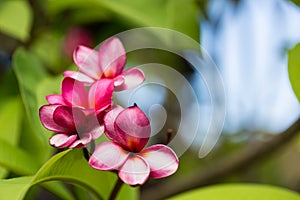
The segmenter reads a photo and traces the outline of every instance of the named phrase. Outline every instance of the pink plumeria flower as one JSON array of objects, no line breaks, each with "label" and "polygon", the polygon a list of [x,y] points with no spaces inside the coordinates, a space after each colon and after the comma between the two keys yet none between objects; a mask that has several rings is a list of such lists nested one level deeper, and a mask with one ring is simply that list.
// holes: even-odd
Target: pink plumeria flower
[{"label": "pink plumeria flower", "polygon": [[40,108],[40,118],[42,123],[45,128],[49,130],[58,133],[50,138],[50,144],[55,147],[60,148],[81,148],[85,147],[93,140],[97,139],[103,134],[104,130],[104,126],[99,125],[97,118],[94,113],[88,114],[81,109],[57,104],[52,105],[45,105]]},{"label": "pink plumeria flower", "polygon": [[48,95],[46,98],[49,104],[58,104],[73,107],[77,107],[83,109],[88,112],[95,112],[97,114],[104,111],[112,106],[112,98],[114,87],[112,82],[108,79],[102,79],[93,83],[88,90],[83,83],[69,77],[63,79],[62,86],[62,94],[56,94]]},{"label": "pink plumeria flower", "polygon": [[64,77],[71,77],[75,79],[86,83],[87,84],[91,84],[97,80],[104,78],[110,79],[114,82],[115,90],[118,91],[129,89],[135,87],[140,84],[144,81],[145,77],[143,73],[140,69],[136,68],[131,68],[123,72],[126,62],[126,53],[124,48],[120,40],[115,37],[113,37],[103,42],[98,51],[89,48],[84,46],[78,46],[74,52],[73,57],[75,63],[81,71],[77,72],[73,71],[68,71],[64,72]]},{"label": "pink plumeria flower", "polygon": [[112,140],[112,142],[105,142],[96,147],[95,151],[90,158],[89,163],[93,168],[100,170],[110,170],[108,171],[118,170],[118,174],[122,181],[130,185],[143,185],[149,177],[156,178],[162,178],[171,175],[177,170],[179,162],[176,155],[172,149],[165,145],[159,144],[144,148],[148,141],[151,133],[149,120],[146,116],[136,105],[125,109],[119,106],[118,106],[106,114],[104,118],[105,132],[108,138]]}]

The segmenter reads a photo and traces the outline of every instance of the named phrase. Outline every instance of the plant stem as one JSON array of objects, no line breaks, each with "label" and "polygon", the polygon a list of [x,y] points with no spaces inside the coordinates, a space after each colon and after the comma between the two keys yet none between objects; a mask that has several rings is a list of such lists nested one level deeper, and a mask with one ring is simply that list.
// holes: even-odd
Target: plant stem
[{"label": "plant stem", "polygon": [[89,154],[89,150],[88,152],[87,148],[81,148],[83,149],[83,153],[86,160],[89,161],[90,155]]},{"label": "plant stem", "polygon": [[123,184],[123,182],[118,176],[118,179],[110,195],[109,200],[115,200],[116,196],[117,198],[118,193],[120,190]]}]

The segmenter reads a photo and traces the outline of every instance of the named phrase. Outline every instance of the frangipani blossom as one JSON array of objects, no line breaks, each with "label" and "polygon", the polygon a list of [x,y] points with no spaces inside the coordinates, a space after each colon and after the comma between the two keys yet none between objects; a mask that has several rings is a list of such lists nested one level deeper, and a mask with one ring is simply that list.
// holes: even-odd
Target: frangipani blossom
[{"label": "frangipani blossom", "polygon": [[96,149],[90,158],[89,163],[93,168],[100,170],[110,170],[108,171],[118,170],[118,175],[122,181],[130,185],[142,185],[149,177],[156,178],[162,178],[171,175],[177,170],[179,162],[177,157],[173,150],[167,146],[160,144],[154,145],[144,149],[144,148],[148,141],[151,133],[149,120],[146,116],[136,105],[125,109],[119,106],[118,106],[106,114],[104,118],[105,132],[108,138],[112,140],[112,142],[105,142],[96,147]]},{"label": "frangipani blossom", "polygon": [[81,148],[85,147],[93,140],[97,139],[103,134],[104,130],[104,126],[99,124],[98,120],[94,113],[88,114],[81,109],[57,104],[52,105],[45,105],[40,108],[40,118],[42,123],[45,128],[49,130],[58,133],[50,138],[50,144],[55,147],[62,148],[68,147],[69,148]]},{"label": "frangipani blossom", "polygon": [[120,40],[116,37],[112,37],[104,42],[99,48],[98,52],[85,46],[78,46],[73,55],[74,61],[80,70],[79,72],[72,71],[68,71],[64,72],[64,77],[71,77],[75,79],[86,83],[87,84],[91,84],[96,81],[104,78],[112,80],[114,82],[115,90],[118,91],[129,89],[134,87],[140,84],[144,81],[145,77],[142,71],[137,68],[133,68],[123,71],[126,63],[126,53],[124,48]]},{"label": "frangipani blossom", "polygon": [[67,106],[72,107],[77,107],[83,109],[88,112],[95,112],[98,114],[103,111],[111,107],[112,105],[112,99],[113,91],[114,87],[112,82],[108,79],[102,79],[95,82],[91,85],[88,90],[84,84],[84,83],[78,81],[74,79],[68,77],[63,80],[62,85],[62,94],[56,94],[48,95],[46,98],[49,104],[58,104]]}]

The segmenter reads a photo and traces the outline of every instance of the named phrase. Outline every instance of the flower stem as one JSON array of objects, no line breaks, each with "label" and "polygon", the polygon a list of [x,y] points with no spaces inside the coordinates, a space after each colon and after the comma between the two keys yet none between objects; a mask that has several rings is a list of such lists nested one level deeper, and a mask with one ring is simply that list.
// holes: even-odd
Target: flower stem
[{"label": "flower stem", "polygon": [[88,151],[87,148],[81,148],[83,149],[83,153],[86,160],[89,161],[90,156]]},{"label": "flower stem", "polygon": [[118,179],[110,195],[109,200],[115,200],[116,196],[117,198],[118,193],[120,190],[123,184],[123,182],[118,176]]}]

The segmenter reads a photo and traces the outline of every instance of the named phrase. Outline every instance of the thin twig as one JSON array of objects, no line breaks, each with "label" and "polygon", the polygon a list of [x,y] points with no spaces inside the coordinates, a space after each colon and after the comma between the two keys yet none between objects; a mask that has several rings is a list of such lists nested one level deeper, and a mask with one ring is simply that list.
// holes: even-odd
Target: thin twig
[{"label": "thin twig", "polygon": [[225,177],[231,173],[250,166],[254,164],[261,159],[275,152],[275,150],[278,150],[294,137],[300,130],[300,118],[287,129],[281,133],[272,137],[273,138],[265,142],[258,142],[258,143],[249,145],[239,152],[226,157],[219,160],[215,161],[209,166],[204,171],[203,168],[197,169],[189,174],[190,175],[185,176],[184,180],[179,180],[176,178],[171,178],[156,185],[148,189],[142,190],[141,195],[141,199],[145,200],[149,200],[164,199],[177,194],[191,190],[196,188],[214,183],[224,177]]},{"label": "thin twig", "polygon": [[118,179],[113,189],[109,198],[109,200],[115,200],[115,199],[117,196],[123,184],[123,182],[118,176]]}]

